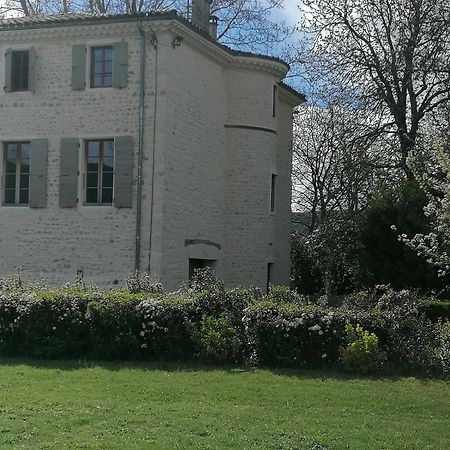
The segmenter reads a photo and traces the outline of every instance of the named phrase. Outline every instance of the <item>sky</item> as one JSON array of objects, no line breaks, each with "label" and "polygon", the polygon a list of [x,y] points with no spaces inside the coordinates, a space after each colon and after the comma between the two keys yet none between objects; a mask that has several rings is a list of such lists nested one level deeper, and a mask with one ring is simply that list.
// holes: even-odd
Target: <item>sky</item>
[{"label": "sky", "polygon": [[283,19],[290,25],[295,25],[299,21],[300,17],[300,12],[298,7],[299,3],[299,0],[285,0],[283,10],[280,10],[279,17]]}]

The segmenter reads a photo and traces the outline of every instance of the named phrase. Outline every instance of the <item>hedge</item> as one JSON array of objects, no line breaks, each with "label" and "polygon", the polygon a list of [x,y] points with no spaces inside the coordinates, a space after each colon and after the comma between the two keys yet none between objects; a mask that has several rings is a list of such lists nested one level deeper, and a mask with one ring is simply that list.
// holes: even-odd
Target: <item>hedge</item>
[{"label": "hedge", "polygon": [[440,319],[446,320],[450,320],[450,300],[428,300],[424,302],[424,313],[428,318],[434,322],[436,322]]},{"label": "hedge", "polygon": [[206,361],[216,363],[245,363],[276,367],[338,367],[341,363],[341,353],[346,341],[346,324],[361,324],[364,329],[377,335],[381,351],[388,356],[385,371],[390,369],[427,373],[440,370],[440,359],[448,362],[448,348],[442,350],[440,345],[449,346],[450,340],[421,311],[414,295],[407,291],[383,293],[372,306],[358,307],[358,300],[368,298],[359,294],[341,307],[314,304],[286,288],[274,287],[267,296],[257,289],[241,289],[227,290],[220,284],[209,286],[199,286],[174,293],[152,292],[103,291],[93,288],[80,289],[72,286],[53,291],[19,287],[10,288],[0,287],[0,355],[46,358],[78,358]]}]

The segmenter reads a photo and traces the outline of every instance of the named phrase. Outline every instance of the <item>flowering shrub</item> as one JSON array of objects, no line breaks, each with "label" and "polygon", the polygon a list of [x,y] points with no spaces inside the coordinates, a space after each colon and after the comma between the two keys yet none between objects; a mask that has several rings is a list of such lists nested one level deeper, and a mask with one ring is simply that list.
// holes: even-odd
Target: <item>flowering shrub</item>
[{"label": "flowering shrub", "polygon": [[141,272],[135,271],[129,275],[126,279],[126,284],[127,288],[130,293],[139,293],[143,292],[152,293],[163,293],[163,286],[157,279],[151,278],[149,274]]},{"label": "flowering shrub", "polygon": [[341,363],[340,348],[346,344],[345,324],[360,325],[369,332],[368,341],[375,332],[379,349],[387,354],[387,367],[413,372],[448,371],[449,336],[424,316],[420,301],[413,293],[406,291],[395,292],[385,287],[372,292],[356,294],[344,301],[342,307],[331,307],[325,302],[314,304],[286,288],[272,287],[268,295],[264,295],[260,289],[239,289],[227,290],[222,283],[209,278],[171,294],[156,292],[103,291],[86,284],[69,285],[54,291],[45,290],[43,286],[29,285],[16,280],[0,283],[0,355],[15,355],[50,358],[83,357],[133,359],[182,359],[229,363],[246,361],[269,366],[316,367],[336,366]]},{"label": "flowering shrub", "polygon": [[259,362],[265,365],[276,365],[306,367],[317,367],[336,364],[339,359],[339,350],[344,338],[343,334],[345,319],[339,312],[311,305],[302,305],[294,303],[276,303],[270,300],[266,300],[261,302],[253,304],[245,310],[243,320],[253,352],[257,355]]},{"label": "flowering shrub", "polygon": [[359,373],[374,373],[380,370],[386,356],[379,350],[378,343],[378,337],[373,333],[367,331],[358,323],[355,328],[351,324],[347,324],[345,329],[346,333],[346,347],[341,348],[341,355],[343,364],[348,370]]}]

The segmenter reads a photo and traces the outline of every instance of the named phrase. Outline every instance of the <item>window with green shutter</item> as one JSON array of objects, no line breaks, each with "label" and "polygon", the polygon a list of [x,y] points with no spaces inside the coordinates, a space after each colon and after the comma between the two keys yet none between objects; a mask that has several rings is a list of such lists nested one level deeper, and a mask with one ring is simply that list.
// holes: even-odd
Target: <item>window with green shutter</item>
[{"label": "window with green shutter", "polygon": [[33,46],[32,48],[25,50],[18,50],[8,49],[5,54],[5,80],[4,91],[7,92],[30,91],[34,91],[35,67],[35,51]]},{"label": "window with green shutter", "polygon": [[30,158],[30,142],[8,142],[4,144],[3,154],[4,158],[3,189],[3,204],[11,206],[24,205],[28,205],[29,201]]},{"label": "window with green shutter", "polygon": [[89,140],[85,141],[85,205],[112,205],[113,201],[114,165],[114,141],[112,140]]}]

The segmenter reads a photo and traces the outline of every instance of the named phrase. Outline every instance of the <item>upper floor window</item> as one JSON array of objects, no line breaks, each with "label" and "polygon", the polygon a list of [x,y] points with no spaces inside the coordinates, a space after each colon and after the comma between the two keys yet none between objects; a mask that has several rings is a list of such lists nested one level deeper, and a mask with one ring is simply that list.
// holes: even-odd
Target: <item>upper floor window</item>
[{"label": "upper floor window", "polygon": [[274,117],[275,119],[277,112],[278,92],[278,87],[277,85],[273,85],[272,98],[272,117]]},{"label": "upper floor window", "polygon": [[86,159],[86,173],[85,196],[85,204],[90,205],[112,205],[113,201],[114,156],[114,140],[88,140],[85,145]]},{"label": "upper floor window", "polygon": [[19,50],[7,49],[5,55],[5,83],[4,88],[5,92],[30,91],[34,90],[35,57],[34,46],[32,48],[25,50]]},{"label": "upper floor window", "polygon": [[90,86],[94,88],[101,87],[112,87],[113,69],[113,46],[106,46],[104,47],[91,47],[91,67],[90,71],[91,75]]},{"label": "upper floor window", "polygon": [[3,188],[4,196],[3,201],[4,205],[27,205],[29,202],[29,188],[30,166],[30,142],[9,142],[4,144],[4,184]]},{"label": "upper floor window", "polygon": [[13,51],[12,54],[12,78],[11,76],[12,90],[15,91],[23,91],[28,90],[29,84],[29,51]]}]

